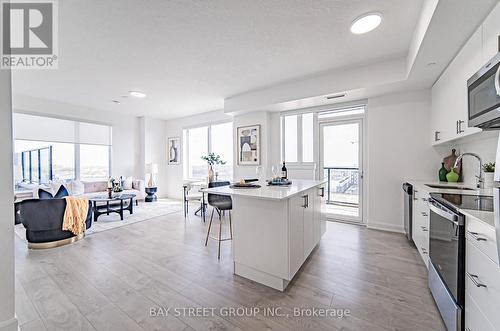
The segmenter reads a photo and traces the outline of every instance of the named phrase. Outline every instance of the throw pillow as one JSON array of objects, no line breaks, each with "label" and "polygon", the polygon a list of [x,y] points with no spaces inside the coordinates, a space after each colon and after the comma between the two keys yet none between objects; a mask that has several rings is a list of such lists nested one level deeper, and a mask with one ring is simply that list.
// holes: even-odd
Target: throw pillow
[{"label": "throw pillow", "polygon": [[52,195],[52,193],[40,188],[38,192],[38,195],[39,199],[43,200],[48,199],[59,199],[69,196],[67,189],[63,186],[61,185],[55,195]]},{"label": "throw pillow", "polygon": [[38,190],[38,199],[44,200],[47,199],[53,199],[53,197],[52,193],[47,191],[47,190],[40,188]]},{"label": "throw pillow", "polygon": [[54,194],[54,198],[63,198],[70,195],[69,194],[68,191],[62,184],[59,189],[55,195]]},{"label": "throw pillow", "polygon": [[125,190],[129,190],[133,189],[133,178],[131,177],[126,178],[123,182],[123,189]]}]

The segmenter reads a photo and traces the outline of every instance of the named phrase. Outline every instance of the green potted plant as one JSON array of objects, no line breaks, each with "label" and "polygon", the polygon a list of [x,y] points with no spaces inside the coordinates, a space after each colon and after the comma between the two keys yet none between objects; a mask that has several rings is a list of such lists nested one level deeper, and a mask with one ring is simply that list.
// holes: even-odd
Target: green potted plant
[{"label": "green potted plant", "polygon": [[216,155],[215,153],[210,153],[206,156],[203,156],[200,158],[207,162],[209,167],[208,172],[208,181],[211,182],[214,180],[214,176],[213,165],[223,165],[227,163],[221,159],[220,155]]},{"label": "green potted plant", "polygon": [[491,162],[489,163],[485,163],[482,168],[483,168],[484,176],[484,187],[487,188],[491,188],[493,187],[494,179],[495,166],[495,162]]}]

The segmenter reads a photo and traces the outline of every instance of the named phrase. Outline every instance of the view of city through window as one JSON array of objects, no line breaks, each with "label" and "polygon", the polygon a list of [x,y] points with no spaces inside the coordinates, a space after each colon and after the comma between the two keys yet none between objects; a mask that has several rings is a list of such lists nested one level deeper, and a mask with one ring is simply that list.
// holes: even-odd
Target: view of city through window
[{"label": "view of city through window", "polygon": [[[109,177],[109,166],[110,162],[109,157],[110,146],[82,144],[47,142],[20,140],[15,140],[15,152],[14,177],[16,186],[21,187],[25,184],[36,183],[47,183],[50,179],[50,172],[52,175],[52,180],[67,180],[77,178],[83,181],[91,181],[104,180]],[[79,149],[79,165],[80,173],[76,175],[75,149]],[[51,147],[51,164],[49,164],[49,155],[41,152],[47,150]],[[39,168],[42,173],[39,175]]]}]

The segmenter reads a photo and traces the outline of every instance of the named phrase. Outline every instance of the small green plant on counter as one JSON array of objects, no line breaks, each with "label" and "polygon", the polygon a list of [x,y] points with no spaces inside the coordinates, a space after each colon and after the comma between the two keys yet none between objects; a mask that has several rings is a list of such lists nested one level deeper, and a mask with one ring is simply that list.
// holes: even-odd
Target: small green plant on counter
[{"label": "small green plant on counter", "polygon": [[483,166],[483,171],[486,173],[490,173],[495,172],[495,162],[491,162],[489,163],[485,163]]},{"label": "small green plant on counter", "polygon": [[205,161],[211,166],[215,164],[219,164],[223,165],[226,164],[226,161],[223,161],[220,156],[221,155],[215,155],[215,153],[210,153],[206,156],[202,156],[201,159],[203,159]]}]

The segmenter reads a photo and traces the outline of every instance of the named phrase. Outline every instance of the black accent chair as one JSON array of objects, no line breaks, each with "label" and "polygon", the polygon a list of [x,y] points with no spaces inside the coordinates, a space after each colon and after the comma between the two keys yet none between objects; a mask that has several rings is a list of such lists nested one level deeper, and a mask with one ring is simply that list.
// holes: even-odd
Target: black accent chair
[{"label": "black accent chair", "polygon": [[[26,237],[29,248],[49,248],[59,246],[70,242],[76,239],[74,234],[69,231],[63,231],[62,227],[66,204],[66,199],[30,199],[16,203],[17,216],[19,220],[24,226],[26,230]],[[86,221],[86,229],[90,228],[92,224],[92,209],[90,201]]]},{"label": "black accent chair", "polygon": [[[212,215],[210,218],[210,222],[208,225],[207,237],[205,240],[205,247],[208,243],[208,238],[213,239],[218,241],[219,247],[217,251],[217,257],[220,261],[220,245],[222,241],[233,240],[233,225],[231,221],[231,211],[233,208],[233,201],[230,196],[223,195],[210,193],[208,195],[208,204],[213,207],[212,211]],[[227,210],[229,214],[229,230],[230,234],[229,238],[222,238],[222,213]],[[214,213],[215,209],[219,215],[219,233],[218,237],[210,237],[210,229],[212,226],[212,221],[214,218]],[[221,181],[219,182],[214,182],[208,183],[208,188],[210,188],[230,185],[230,183]]]}]

